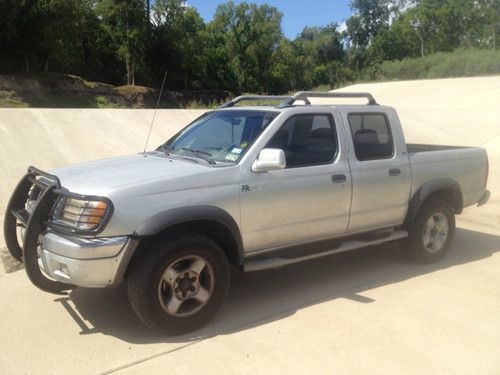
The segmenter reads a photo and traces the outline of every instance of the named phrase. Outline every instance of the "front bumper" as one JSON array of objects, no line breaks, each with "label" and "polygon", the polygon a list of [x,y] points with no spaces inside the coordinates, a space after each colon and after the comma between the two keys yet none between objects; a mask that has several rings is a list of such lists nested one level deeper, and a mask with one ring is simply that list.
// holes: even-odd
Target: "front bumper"
[{"label": "front bumper", "polygon": [[65,237],[53,232],[48,232],[44,235],[38,260],[39,266],[50,278],[68,284],[85,287],[113,287],[119,284],[123,278],[123,274],[131,254],[135,248],[136,242],[126,236],[118,237],[88,239],[75,237]]},{"label": "front bumper", "polygon": [[[12,256],[25,264],[25,270],[30,281],[40,289],[51,293],[62,294],[75,286],[96,287],[116,286],[122,279],[129,261],[139,241],[126,236],[107,238],[97,238],[98,230],[89,234],[92,238],[83,237],[78,231],[63,232],[52,221],[52,210],[60,195],[72,196],[76,195],[62,188],[58,178],[31,166],[15,189],[8,203],[4,220],[4,235],[7,247]],[[22,241],[19,241],[17,234],[18,226],[21,230]],[[83,200],[89,197],[80,196]]]}]

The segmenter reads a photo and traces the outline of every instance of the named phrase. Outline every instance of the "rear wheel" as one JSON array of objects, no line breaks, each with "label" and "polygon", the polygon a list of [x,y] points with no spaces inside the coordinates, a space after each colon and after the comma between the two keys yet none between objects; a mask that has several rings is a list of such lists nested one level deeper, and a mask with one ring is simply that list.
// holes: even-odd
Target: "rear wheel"
[{"label": "rear wheel", "polygon": [[202,326],[212,319],[222,305],[229,286],[229,267],[224,253],[220,247],[210,239],[195,233],[189,233],[178,237],[168,237],[160,240],[155,248],[145,249],[132,264],[128,278],[128,292],[131,305],[137,316],[152,330],[168,334],[180,334],[194,330]]},{"label": "rear wheel", "polygon": [[450,203],[445,200],[436,198],[431,199],[424,203],[413,222],[408,227],[409,237],[401,242],[401,250],[413,259],[420,262],[429,263],[437,261],[443,258],[449,250],[455,231],[455,218]]}]

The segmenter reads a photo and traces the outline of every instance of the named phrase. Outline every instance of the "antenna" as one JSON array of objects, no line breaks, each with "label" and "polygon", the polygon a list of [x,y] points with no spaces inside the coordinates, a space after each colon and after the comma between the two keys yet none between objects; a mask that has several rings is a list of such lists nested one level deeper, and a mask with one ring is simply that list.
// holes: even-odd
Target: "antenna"
[{"label": "antenna", "polygon": [[164,75],[160,91],[158,97],[155,110],[154,111],[153,115],[149,129],[148,135],[145,143],[143,153],[145,153],[149,140],[153,126],[156,115],[159,105],[164,86],[166,80],[167,74],[167,70],[166,70]]}]

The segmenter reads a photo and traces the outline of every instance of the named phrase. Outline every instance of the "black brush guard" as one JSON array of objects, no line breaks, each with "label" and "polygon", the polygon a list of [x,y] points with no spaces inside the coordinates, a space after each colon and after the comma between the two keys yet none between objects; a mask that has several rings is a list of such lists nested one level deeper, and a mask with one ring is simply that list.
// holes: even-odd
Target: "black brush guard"
[{"label": "black brush guard", "polygon": [[[64,291],[75,288],[75,286],[50,279],[42,271],[39,266],[38,259],[39,236],[46,230],[50,217],[51,210],[61,190],[61,185],[59,179],[30,165],[26,174],[17,185],[11,197],[6,210],[4,222],[4,236],[9,253],[16,259],[24,263],[26,272],[31,282],[42,290],[57,294],[64,294]],[[31,213],[26,210],[26,203],[34,188],[39,192]],[[22,247],[18,240],[17,229],[18,225],[25,228],[24,241]]]}]

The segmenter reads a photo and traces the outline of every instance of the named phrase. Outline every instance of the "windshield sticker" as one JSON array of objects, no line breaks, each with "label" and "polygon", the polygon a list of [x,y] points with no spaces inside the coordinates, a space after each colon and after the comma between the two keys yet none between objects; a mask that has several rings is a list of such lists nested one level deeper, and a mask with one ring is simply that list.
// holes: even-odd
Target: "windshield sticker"
[{"label": "windshield sticker", "polygon": [[244,141],[240,144],[240,147],[244,149],[248,144],[248,142]]},{"label": "windshield sticker", "polygon": [[240,148],[236,148],[236,147],[232,149],[231,152],[232,153],[236,154],[240,154],[242,151],[242,149]]},{"label": "windshield sticker", "polygon": [[239,155],[231,153],[230,153],[225,156],[225,160],[232,161],[236,161]]}]

